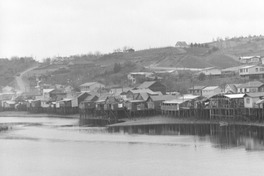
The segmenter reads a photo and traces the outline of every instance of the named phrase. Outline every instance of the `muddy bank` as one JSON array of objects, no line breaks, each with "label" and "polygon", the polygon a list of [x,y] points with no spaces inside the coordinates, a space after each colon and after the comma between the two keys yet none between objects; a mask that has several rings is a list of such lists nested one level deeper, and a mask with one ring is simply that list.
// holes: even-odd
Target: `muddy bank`
[{"label": "muddy bank", "polygon": [[158,116],[156,117],[152,117],[133,119],[125,119],[125,122],[114,124],[108,125],[108,127],[113,127],[132,126],[151,125],[156,125],[183,124],[217,124],[221,125],[224,121],[225,125],[242,125],[253,126],[264,127],[264,123],[253,122],[233,121],[228,121],[208,120],[202,120],[191,118],[174,118],[168,117]]}]

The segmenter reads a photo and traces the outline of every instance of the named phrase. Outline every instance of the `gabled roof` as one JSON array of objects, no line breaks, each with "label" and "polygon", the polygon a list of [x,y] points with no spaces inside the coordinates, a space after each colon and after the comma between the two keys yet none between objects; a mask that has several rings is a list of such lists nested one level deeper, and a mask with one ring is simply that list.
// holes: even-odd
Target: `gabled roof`
[{"label": "gabled roof", "polygon": [[56,89],[43,89],[43,93],[49,93],[55,90]]},{"label": "gabled roof", "polygon": [[144,92],[149,94],[150,95],[158,95],[161,93],[159,92],[153,92],[152,90],[148,89],[138,89],[134,90],[129,90],[128,93],[129,91],[133,93],[133,94],[142,93]]},{"label": "gabled roof", "polygon": [[263,84],[264,86],[264,83],[263,83],[259,81],[253,81],[243,84],[239,85],[238,88],[257,88],[262,86]]},{"label": "gabled roof", "polygon": [[136,88],[142,89],[146,88],[145,89],[150,87],[151,86],[155,83],[157,82],[155,81],[147,81],[143,83]]},{"label": "gabled roof", "polygon": [[246,94],[250,97],[254,97],[252,98],[256,97],[254,98],[259,97],[264,97],[264,92],[257,92],[255,93],[248,93]]},{"label": "gabled roof", "polygon": [[194,87],[190,87],[189,90],[201,90],[205,88],[205,86],[192,86]]},{"label": "gabled roof", "polygon": [[248,94],[225,94],[227,95],[223,95],[231,99],[243,98]]},{"label": "gabled roof", "polygon": [[144,100],[146,101],[148,99],[149,95],[147,92],[141,92],[140,95],[143,99]]}]

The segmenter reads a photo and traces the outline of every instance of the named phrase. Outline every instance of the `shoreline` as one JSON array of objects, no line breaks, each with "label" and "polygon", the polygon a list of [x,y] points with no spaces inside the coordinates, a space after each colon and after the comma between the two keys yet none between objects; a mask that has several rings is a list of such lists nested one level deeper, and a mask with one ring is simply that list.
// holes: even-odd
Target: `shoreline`
[{"label": "shoreline", "polygon": [[3,117],[47,117],[64,118],[75,118],[73,119],[79,118],[79,114],[65,115],[54,114],[38,113],[29,113],[26,111],[3,111],[1,112],[0,113],[0,118]]},{"label": "shoreline", "polygon": [[202,120],[190,118],[177,118],[167,117],[157,116],[155,117],[150,117],[138,119],[130,119],[124,122],[108,125],[106,126],[109,127],[122,127],[137,126],[141,126],[160,125],[164,125],[183,124],[219,124],[219,126],[221,122],[227,123],[227,125],[225,126],[232,125],[242,125],[249,126],[264,127],[264,122],[260,123],[255,122],[251,122],[233,121],[227,121],[221,120],[223,121],[213,120]]}]

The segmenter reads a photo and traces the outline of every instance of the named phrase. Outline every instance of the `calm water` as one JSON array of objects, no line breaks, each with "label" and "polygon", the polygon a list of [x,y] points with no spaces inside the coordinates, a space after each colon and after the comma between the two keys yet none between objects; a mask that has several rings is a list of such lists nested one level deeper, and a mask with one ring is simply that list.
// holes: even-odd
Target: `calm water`
[{"label": "calm water", "polygon": [[263,129],[259,128],[241,127],[226,127],[199,125],[159,127],[153,127],[157,130],[147,129],[153,134],[136,134],[139,133],[146,133],[146,129],[123,129],[118,133],[109,133],[103,128],[78,127],[78,120],[72,119],[40,118],[16,118],[10,117],[6,118],[0,117],[0,123],[9,123],[14,125],[10,131],[0,132],[0,176],[59,176],[108,175],[112,176],[125,175],[148,175],[167,176],[171,175],[192,176],[223,176],[227,175],[252,176],[264,176],[264,158]]}]

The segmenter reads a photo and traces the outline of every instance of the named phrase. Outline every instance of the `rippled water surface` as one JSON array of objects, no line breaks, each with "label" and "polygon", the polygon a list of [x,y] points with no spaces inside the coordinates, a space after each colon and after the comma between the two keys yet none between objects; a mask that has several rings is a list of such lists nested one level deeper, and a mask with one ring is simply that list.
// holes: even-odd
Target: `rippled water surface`
[{"label": "rippled water surface", "polygon": [[237,129],[229,129],[229,131],[235,131],[235,133],[226,133],[223,128],[220,134],[216,134],[188,135],[186,131],[172,135],[113,133],[109,133],[104,128],[78,127],[78,119],[38,118],[20,118],[10,117],[6,118],[0,117],[0,123],[8,123],[12,125],[12,129],[7,131],[0,132],[0,176],[61,176],[106,175],[114,176],[123,175],[149,175],[153,176],[170,175],[223,176],[228,175],[250,176],[264,176],[264,165],[263,134],[256,134],[264,131],[257,129],[241,129],[242,132],[237,133]]}]

